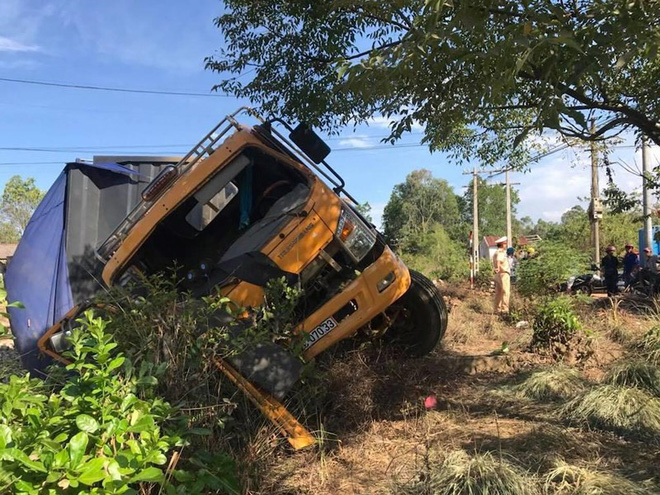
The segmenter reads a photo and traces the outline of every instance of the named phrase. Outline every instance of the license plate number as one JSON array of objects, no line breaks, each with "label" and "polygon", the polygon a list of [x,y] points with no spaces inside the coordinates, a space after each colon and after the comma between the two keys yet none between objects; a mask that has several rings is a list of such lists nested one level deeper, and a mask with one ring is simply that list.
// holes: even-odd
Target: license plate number
[{"label": "license plate number", "polygon": [[324,321],[315,328],[308,334],[308,338],[303,347],[305,349],[307,349],[313,345],[324,336],[332,330],[338,326],[338,325],[334,318],[330,317]]}]

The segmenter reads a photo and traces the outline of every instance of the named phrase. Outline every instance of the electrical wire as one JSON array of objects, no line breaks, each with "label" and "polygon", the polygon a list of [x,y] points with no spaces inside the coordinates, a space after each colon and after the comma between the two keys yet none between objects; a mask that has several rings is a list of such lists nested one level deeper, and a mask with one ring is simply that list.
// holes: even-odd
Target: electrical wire
[{"label": "electrical wire", "polygon": [[180,91],[150,90],[131,88],[123,88],[102,86],[52,82],[48,81],[42,81],[8,78],[0,77],[0,81],[4,82],[64,88],[113,92],[147,94],[175,96],[181,96],[234,98],[233,95],[218,93],[204,93]]}]

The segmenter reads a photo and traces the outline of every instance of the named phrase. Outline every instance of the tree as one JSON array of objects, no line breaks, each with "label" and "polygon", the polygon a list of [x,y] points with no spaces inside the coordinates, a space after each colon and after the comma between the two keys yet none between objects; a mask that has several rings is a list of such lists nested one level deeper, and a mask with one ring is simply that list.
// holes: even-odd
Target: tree
[{"label": "tree", "polygon": [[363,203],[359,204],[356,205],[356,209],[361,213],[363,217],[371,223],[373,223],[373,220],[371,216],[371,212],[372,208],[368,201]]},{"label": "tree", "polygon": [[389,201],[384,209],[383,218],[384,233],[389,242],[402,249],[413,252],[417,250],[420,240],[433,229],[436,224],[440,225],[451,235],[456,235],[460,221],[457,197],[453,190],[445,180],[434,178],[429,170],[422,169],[411,172],[406,178],[405,182],[395,186]]},{"label": "tree", "polygon": [[3,242],[17,242],[22,235],[27,225],[32,214],[42,199],[45,193],[36,186],[34,177],[23,180],[19,174],[10,178],[5,185],[0,202],[0,240]]},{"label": "tree", "polygon": [[[417,121],[425,126],[425,141],[432,149],[450,151],[457,160],[478,156],[483,161],[520,160],[525,157],[527,134],[553,128],[564,135],[584,139],[605,139],[628,128],[660,145],[660,109],[656,88],[660,75],[658,60],[660,40],[660,2],[644,0],[451,0],[302,0],[294,2],[283,0],[224,0],[228,12],[215,20],[225,37],[225,46],[216,56],[207,58],[207,68],[224,76],[216,87],[257,104],[263,112],[305,121],[331,130],[381,115],[391,120],[390,142],[396,140]],[[588,118],[597,117],[597,132],[591,134]]]},{"label": "tree", "polygon": [[[488,184],[483,178],[477,178],[478,200],[479,224],[479,231],[485,235],[502,235],[506,233],[506,191],[503,186],[495,184]],[[471,186],[464,194],[461,204],[463,217],[466,221],[471,222],[473,213],[473,192]],[[512,228],[515,234],[519,229],[519,223],[515,219],[516,205],[520,202],[519,197],[516,191],[512,188],[511,193],[512,218],[513,222]]]}]

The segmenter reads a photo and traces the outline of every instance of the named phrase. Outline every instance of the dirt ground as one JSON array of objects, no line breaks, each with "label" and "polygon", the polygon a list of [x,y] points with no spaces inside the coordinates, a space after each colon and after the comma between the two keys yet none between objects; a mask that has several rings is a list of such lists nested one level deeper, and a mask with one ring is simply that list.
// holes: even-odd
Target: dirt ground
[{"label": "dirt ground", "polygon": [[[558,460],[586,468],[610,473],[636,483],[643,493],[660,493],[660,448],[657,439],[626,439],[607,432],[567,427],[558,418],[555,404],[534,402],[514,397],[505,388],[533,370],[552,363],[553,359],[527,351],[531,336],[531,314],[517,297],[511,302],[515,320],[503,321],[491,314],[491,294],[467,289],[444,290],[451,309],[448,330],[442,345],[432,355],[419,359],[404,359],[376,346],[369,346],[340,353],[326,360],[328,377],[325,400],[311,424],[321,425],[321,447],[295,453],[280,442],[278,447],[261,458],[257,482],[251,474],[246,491],[257,494],[374,494],[397,493],[397,484],[420,478],[427,469],[452,450],[461,449],[471,454],[488,452],[511,461],[539,481]],[[653,322],[634,304],[611,305],[608,299],[580,302],[582,323],[593,339],[593,354],[583,361],[570,363],[589,381],[598,382],[612,363],[626,354],[628,348]],[[437,406],[432,411],[424,408],[424,399],[432,395],[437,398]],[[264,438],[275,439],[271,432],[264,428]]]}]

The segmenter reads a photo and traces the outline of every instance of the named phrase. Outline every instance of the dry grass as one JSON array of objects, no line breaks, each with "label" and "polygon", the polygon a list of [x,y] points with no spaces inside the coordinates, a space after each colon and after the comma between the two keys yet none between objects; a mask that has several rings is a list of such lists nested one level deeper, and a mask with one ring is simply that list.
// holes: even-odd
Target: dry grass
[{"label": "dry grass", "polygon": [[398,484],[393,488],[393,493],[409,495],[449,495],[478,494],[503,495],[530,495],[539,493],[535,479],[525,471],[505,459],[495,457],[489,452],[471,455],[462,450],[456,450],[447,455],[439,467],[430,466],[430,472],[422,474],[417,480],[404,485]]},{"label": "dry grass", "polygon": [[628,436],[646,435],[646,440],[660,439],[660,400],[639,389],[619,386],[610,384],[603,384],[594,387],[568,402],[560,411],[561,417],[573,424],[581,426],[590,426],[616,432]]},{"label": "dry grass", "polygon": [[660,398],[660,369],[655,365],[647,361],[639,359],[622,361],[610,369],[605,379],[608,383],[621,386],[634,387],[645,390]]},{"label": "dry grass", "polygon": [[545,493],[551,494],[592,495],[641,495],[648,492],[630,481],[624,478],[611,473],[585,468],[569,464],[563,461],[557,461],[554,468],[546,475],[544,486]]},{"label": "dry grass", "polygon": [[513,387],[513,389],[517,394],[530,399],[542,401],[553,400],[562,400],[571,398],[582,392],[585,387],[585,381],[581,376],[578,370],[564,365],[556,365],[545,369],[533,372],[524,381]]}]

